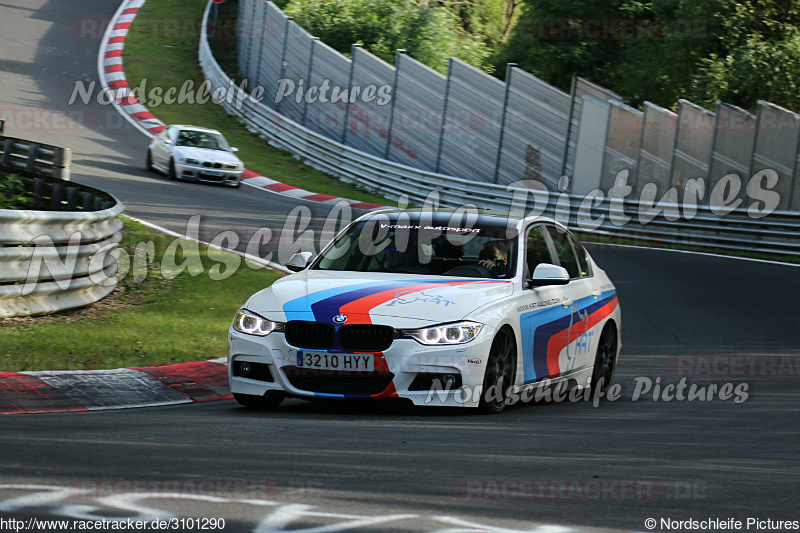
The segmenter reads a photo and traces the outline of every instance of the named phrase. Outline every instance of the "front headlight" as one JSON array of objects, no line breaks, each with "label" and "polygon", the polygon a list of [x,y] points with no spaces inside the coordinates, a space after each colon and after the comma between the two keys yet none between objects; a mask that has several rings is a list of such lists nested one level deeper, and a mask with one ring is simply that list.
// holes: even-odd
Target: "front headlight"
[{"label": "front headlight", "polygon": [[190,158],[183,158],[179,161],[183,164],[189,164],[198,165],[200,164],[198,160]]},{"label": "front headlight", "polygon": [[226,164],[226,168],[236,170],[240,168],[240,165],[238,164]]},{"label": "front headlight", "polygon": [[464,322],[454,323],[412,330],[408,330],[404,333],[424,345],[450,345],[463,344],[471,341],[478,335],[483,326],[482,324],[465,320]]},{"label": "front headlight", "polygon": [[266,336],[275,331],[283,331],[284,324],[266,319],[254,313],[242,309],[237,314],[233,322],[233,328],[242,333],[259,336]]}]

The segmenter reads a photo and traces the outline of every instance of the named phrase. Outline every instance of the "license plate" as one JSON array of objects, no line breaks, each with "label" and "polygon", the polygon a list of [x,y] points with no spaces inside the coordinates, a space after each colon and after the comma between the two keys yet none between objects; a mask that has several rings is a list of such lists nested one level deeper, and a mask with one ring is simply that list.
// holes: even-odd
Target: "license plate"
[{"label": "license plate", "polygon": [[297,351],[297,366],[301,368],[308,368],[326,370],[353,371],[374,371],[374,359],[373,355],[324,353]]},{"label": "license plate", "polygon": [[219,177],[223,176],[223,173],[219,171],[204,171],[205,174],[209,176],[215,177]]}]

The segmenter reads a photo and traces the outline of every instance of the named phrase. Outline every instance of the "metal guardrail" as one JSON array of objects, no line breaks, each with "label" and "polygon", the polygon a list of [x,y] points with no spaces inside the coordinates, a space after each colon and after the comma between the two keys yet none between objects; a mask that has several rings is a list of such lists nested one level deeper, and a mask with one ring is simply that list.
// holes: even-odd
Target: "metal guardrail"
[{"label": "metal guardrail", "polygon": [[47,176],[66,181],[70,180],[71,149],[59,147],[6,136],[2,134],[2,127],[0,123],[0,169],[12,173],[23,173],[27,175],[34,175]]},{"label": "metal guardrail", "polygon": [[123,204],[110,194],[86,186],[43,177],[22,177],[27,191],[37,191],[34,202],[52,207],[49,211],[17,209],[0,209],[0,317],[42,314],[77,307],[98,301],[113,291],[117,284],[116,273],[122,222],[117,216],[124,210]]},{"label": "metal guardrail", "polygon": [[[508,211],[512,208],[515,196],[525,192],[530,197],[548,200],[540,214],[560,220],[571,228],[581,230],[591,225],[592,233],[623,239],[642,239],[656,243],[708,247],[731,251],[779,253],[800,258],[800,212],[774,212],[763,218],[751,218],[743,209],[724,216],[715,215],[709,206],[697,206],[695,215],[690,218],[656,216],[646,224],[636,224],[636,216],[642,207],[637,200],[612,201],[606,197],[595,206],[581,198],[541,193],[517,188],[474,181],[425,171],[379,158],[347,146],[316,133],[289,119],[265,105],[252,101],[237,90],[236,97],[220,102],[226,111],[241,118],[249,130],[264,136],[270,144],[289,151],[308,165],[394,200],[406,195],[412,202],[422,203],[434,189],[442,206],[459,206],[470,204],[480,207]],[[206,33],[209,8],[204,17],[199,49],[199,62],[213,94],[214,89],[236,87],[228,75],[222,71],[211,52]],[[681,205],[663,204],[665,211],[683,213]],[[604,217],[600,224],[586,224],[587,215],[595,218]],[[623,225],[614,223],[630,216],[631,221]],[[585,203],[590,207],[581,215],[581,208]],[[236,109],[236,101],[242,101],[241,109]]]}]

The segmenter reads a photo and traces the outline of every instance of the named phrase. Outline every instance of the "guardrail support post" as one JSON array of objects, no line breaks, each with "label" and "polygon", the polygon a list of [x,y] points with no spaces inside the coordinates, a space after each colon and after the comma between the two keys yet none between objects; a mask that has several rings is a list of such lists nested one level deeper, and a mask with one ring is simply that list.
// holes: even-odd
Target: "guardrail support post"
[{"label": "guardrail support post", "polygon": [[507,63],[505,79],[505,89],[504,100],[501,118],[500,130],[495,168],[494,173],[493,184],[498,182],[504,138],[506,117],[506,113],[508,105],[511,82],[511,73],[512,67],[516,66],[516,63]]},{"label": "guardrail support post", "polygon": [[447,117],[447,112],[450,88],[453,66],[453,58],[448,58],[448,72],[445,89],[442,114],[439,139],[436,159],[435,172],[439,174],[440,168],[440,163]]},{"label": "guardrail support post", "polygon": [[387,130],[387,141],[383,159],[388,159],[389,156],[392,138],[392,131],[394,119],[395,108],[398,90],[398,86],[401,56],[407,51],[404,49],[397,49],[395,57],[395,73],[393,85],[393,94]]},{"label": "guardrail support post", "polygon": [[38,155],[39,149],[39,145],[32,143],[29,147],[28,153],[28,157],[26,165],[26,171],[33,173],[37,172],[36,171],[36,162]]}]

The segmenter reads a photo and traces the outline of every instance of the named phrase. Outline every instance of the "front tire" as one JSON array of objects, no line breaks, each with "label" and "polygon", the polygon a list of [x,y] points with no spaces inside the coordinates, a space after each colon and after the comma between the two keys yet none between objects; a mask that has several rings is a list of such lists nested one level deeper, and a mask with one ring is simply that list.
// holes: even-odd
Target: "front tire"
[{"label": "front tire", "polygon": [[153,166],[152,155],[152,153],[150,149],[147,150],[146,159],[146,169],[151,172],[155,170]]},{"label": "front tire", "polygon": [[169,162],[168,167],[167,176],[169,180],[177,180],[177,172],[176,174],[174,159],[171,158]]},{"label": "front tire", "polygon": [[277,391],[268,391],[262,396],[233,393],[234,399],[241,405],[248,408],[259,409],[265,410],[277,408],[286,396],[282,393]]},{"label": "front tire", "polygon": [[613,323],[607,323],[601,334],[597,349],[590,386],[593,394],[598,393],[605,393],[611,385],[616,365],[617,353],[617,333],[616,328]]},{"label": "front tire", "polygon": [[483,413],[494,414],[502,412],[508,403],[508,392],[514,383],[516,368],[516,346],[513,334],[508,328],[503,328],[496,335],[491,346],[484,377],[483,386],[479,408]]}]

